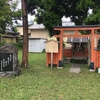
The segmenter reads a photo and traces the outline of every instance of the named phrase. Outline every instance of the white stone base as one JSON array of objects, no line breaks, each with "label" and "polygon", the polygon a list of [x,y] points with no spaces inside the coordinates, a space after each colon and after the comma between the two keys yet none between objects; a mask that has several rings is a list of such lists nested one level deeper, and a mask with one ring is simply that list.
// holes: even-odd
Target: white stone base
[{"label": "white stone base", "polygon": [[98,73],[100,73],[100,68],[98,68]]},{"label": "white stone base", "polygon": [[89,70],[90,72],[94,72],[96,70],[90,69]]},{"label": "white stone base", "polygon": [[62,69],[64,67],[57,67],[58,69]]}]

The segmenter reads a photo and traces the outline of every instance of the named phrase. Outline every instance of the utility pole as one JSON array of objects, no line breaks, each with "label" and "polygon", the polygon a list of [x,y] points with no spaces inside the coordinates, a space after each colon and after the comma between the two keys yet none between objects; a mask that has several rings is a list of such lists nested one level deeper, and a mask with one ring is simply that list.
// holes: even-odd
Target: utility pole
[{"label": "utility pole", "polygon": [[27,0],[22,0],[22,11],[23,25],[23,44],[22,57],[22,64],[20,64],[24,67],[28,67],[28,22],[27,9]]}]

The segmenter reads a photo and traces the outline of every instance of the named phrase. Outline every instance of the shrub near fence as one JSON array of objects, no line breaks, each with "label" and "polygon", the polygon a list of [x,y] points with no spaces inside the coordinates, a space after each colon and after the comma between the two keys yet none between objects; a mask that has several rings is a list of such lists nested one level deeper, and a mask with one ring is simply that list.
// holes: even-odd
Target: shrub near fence
[{"label": "shrub near fence", "polygon": [[[17,47],[18,50],[21,50],[23,45],[21,41],[20,41],[16,43],[9,43],[12,44]],[[0,42],[0,47],[6,44],[6,43],[7,42],[4,41]]]},{"label": "shrub near fence", "polygon": [[21,50],[23,45],[21,41],[20,41],[16,43],[10,43],[16,46],[18,50]]},{"label": "shrub near fence", "polygon": [[0,47],[4,45],[5,44],[7,43],[5,41],[1,41],[3,42],[0,42]]}]

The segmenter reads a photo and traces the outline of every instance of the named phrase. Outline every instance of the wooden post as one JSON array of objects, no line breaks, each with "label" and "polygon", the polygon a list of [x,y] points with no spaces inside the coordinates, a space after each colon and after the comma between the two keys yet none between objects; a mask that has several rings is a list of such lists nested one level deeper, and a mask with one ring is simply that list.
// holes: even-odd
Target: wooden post
[{"label": "wooden post", "polygon": [[75,35],[79,36],[78,35],[78,30],[76,30]]},{"label": "wooden post", "polygon": [[51,52],[51,70],[53,66],[53,52]]},{"label": "wooden post", "polygon": [[46,65],[48,68],[48,53],[46,53]]},{"label": "wooden post", "polygon": [[91,29],[91,62],[90,69],[94,71],[95,70],[94,67],[95,56],[94,45],[94,29]]},{"label": "wooden post", "polygon": [[91,49],[90,44],[90,38],[88,38],[88,66],[90,66],[90,62],[91,56],[91,52],[89,51],[91,51],[90,47]]},{"label": "wooden post", "polygon": [[58,68],[62,68],[63,55],[63,30],[61,30],[60,33],[60,53],[59,62],[58,66],[59,64]]},{"label": "wooden post", "polygon": [[92,33],[91,40],[91,62],[94,62],[94,55],[95,57],[94,50],[94,29],[90,30],[92,31],[91,35]]},{"label": "wooden post", "polygon": [[60,60],[62,60],[62,56],[63,44],[63,30],[61,30],[60,37]]}]

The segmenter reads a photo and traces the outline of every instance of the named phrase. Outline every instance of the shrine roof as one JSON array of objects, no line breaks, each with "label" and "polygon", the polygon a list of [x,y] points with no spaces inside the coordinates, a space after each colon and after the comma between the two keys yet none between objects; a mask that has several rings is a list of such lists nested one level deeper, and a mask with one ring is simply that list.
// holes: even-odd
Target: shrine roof
[{"label": "shrine roof", "polygon": [[96,27],[100,27],[99,23],[98,25],[82,25],[70,26],[54,26],[54,28],[84,28],[87,27],[85,28]]},{"label": "shrine roof", "polygon": [[83,43],[87,43],[88,42],[88,38],[68,38],[67,41],[67,43],[81,43],[79,42]]},{"label": "shrine roof", "polygon": [[56,30],[90,30],[94,28],[95,29],[100,30],[100,25],[78,25],[74,26],[55,26],[53,27],[55,31]]}]

